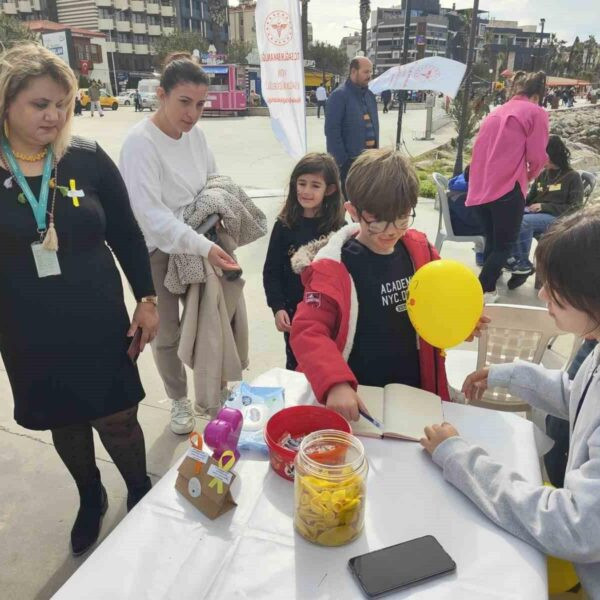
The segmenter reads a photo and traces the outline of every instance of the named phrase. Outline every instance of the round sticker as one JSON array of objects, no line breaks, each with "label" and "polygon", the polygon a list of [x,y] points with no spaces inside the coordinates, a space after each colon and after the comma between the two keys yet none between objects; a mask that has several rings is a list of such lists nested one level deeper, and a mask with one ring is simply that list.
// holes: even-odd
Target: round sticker
[{"label": "round sticker", "polygon": [[201,496],[201,484],[199,479],[193,476],[188,483],[188,491],[191,497],[196,498]]},{"label": "round sticker", "polygon": [[292,39],[293,33],[292,23],[289,14],[283,10],[275,10],[268,15],[265,22],[265,32],[268,40],[273,44],[279,46],[287,45]]}]

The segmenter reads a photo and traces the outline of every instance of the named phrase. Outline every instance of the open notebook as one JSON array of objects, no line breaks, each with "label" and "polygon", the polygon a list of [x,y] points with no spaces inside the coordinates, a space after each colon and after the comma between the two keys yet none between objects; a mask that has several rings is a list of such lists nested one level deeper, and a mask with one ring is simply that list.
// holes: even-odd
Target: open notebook
[{"label": "open notebook", "polygon": [[371,437],[387,437],[418,441],[424,436],[424,427],[434,424],[441,424],[444,420],[441,398],[434,394],[420,389],[400,384],[390,384],[383,388],[364,386],[358,386],[358,394],[366,406],[371,416],[383,424],[383,431],[361,416],[358,422],[352,423],[352,430],[355,435]]}]

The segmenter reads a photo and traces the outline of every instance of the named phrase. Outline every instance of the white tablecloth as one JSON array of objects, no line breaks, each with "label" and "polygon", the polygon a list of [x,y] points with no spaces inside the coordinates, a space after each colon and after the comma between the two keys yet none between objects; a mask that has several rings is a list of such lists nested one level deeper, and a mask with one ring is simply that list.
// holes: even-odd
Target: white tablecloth
[{"label": "white tablecloth", "polygon": [[[57,600],[153,599],[194,600],[264,599],[338,599],[361,598],[361,593],[346,565],[350,557],[432,533],[457,563],[457,573],[398,593],[394,597],[415,600],[547,600],[546,559],[534,549],[489,522],[467,498],[443,480],[440,470],[417,443],[363,439],[370,465],[367,487],[367,508],[364,533],[354,543],[338,548],[324,548],[311,544],[293,532],[293,484],[277,476],[263,457],[243,455],[236,469],[240,485],[234,491],[239,507],[212,522],[175,491],[176,467],[171,468],[141,503],[127,516],[55,595]],[[531,423],[514,415],[455,404],[444,403],[445,419],[456,425],[465,438],[486,448],[492,455],[514,467],[535,484],[541,480]],[[275,368],[257,379],[259,385],[286,385],[286,405],[311,401],[303,376]]]}]

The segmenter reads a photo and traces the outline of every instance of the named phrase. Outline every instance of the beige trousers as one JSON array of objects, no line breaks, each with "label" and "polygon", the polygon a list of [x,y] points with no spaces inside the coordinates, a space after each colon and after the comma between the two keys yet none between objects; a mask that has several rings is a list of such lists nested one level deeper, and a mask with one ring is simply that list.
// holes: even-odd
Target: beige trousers
[{"label": "beige trousers", "polygon": [[158,310],[160,321],[158,333],[151,345],[155,362],[164,384],[167,395],[170,399],[179,399],[187,396],[187,379],[184,365],[178,356],[178,351],[180,336],[180,304],[183,300],[183,296],[173,294],[163,286],[168,264],[169,255],[157,249],[151,253],[150,258],[153,281],[158,300]]}]

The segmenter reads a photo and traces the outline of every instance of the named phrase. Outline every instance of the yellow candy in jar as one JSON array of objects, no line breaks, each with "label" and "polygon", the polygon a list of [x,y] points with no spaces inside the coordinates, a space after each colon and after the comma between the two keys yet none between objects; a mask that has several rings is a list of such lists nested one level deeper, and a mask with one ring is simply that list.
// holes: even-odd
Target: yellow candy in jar
[{"label": "yellow candy in jar", "polygon": [[[295,477],[295,510],[294,521],[297,532],[311,542],[328,546],[340,546],[353,540],[362,532],[365,512],[366,482],[368,467],[361,441],[348,433],[332,430],[317,431],[305,437],[296,458]],[[324,456],[313,449],[324,444],[333,445],[337,451]]]}]

